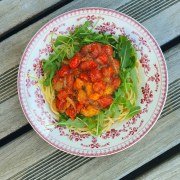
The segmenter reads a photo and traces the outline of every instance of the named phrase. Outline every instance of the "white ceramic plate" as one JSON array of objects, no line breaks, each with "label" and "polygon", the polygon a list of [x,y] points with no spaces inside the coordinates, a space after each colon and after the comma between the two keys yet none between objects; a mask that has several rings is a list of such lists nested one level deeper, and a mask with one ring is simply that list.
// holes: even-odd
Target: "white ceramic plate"
[{"label": "white ceramic plate", "polygon": [[[116,153],[125,149],[131,146],[140,140],[150,130],[157,120],[163,108],[167,93],[168,78],[166,64],[162,53],[157,43],[153,37],[143,26],[133,19],[124,14],[109,9],[99,8],[82,8],[65,13],[53,19],[43,26],[34,36],[29,43],[22,57],[19,69],[18,84],[18,90],[19,98],[22,108],[27,119],[37,133],[47,142],[57,148],[68,153],[81,156],[88,156],[93,157],[104,156]],[[94,137],[87,135],[81,135],[75,132],[70,132],[69,129],[62,127],[56,128],[51,125],[54,120],[54,116],[44,99],[43,95],[38,85],[37,81],[41,76],[42,71],[41,66],[41,61],[43,58],[47,58],[51,50],[50,37],[60,34],[66,34],[76,26],[82,24],[88,20],[97,23],[95,31],[99,31],[119,35],[127,35],[134,45],[137,51],[140,64],[140,73],[141,81],[139,85],[139,94],[138,103],[141,107],[142,111],[129,121],[124,121],[119,124],[113,125],[112,129],[99,137]]]}]

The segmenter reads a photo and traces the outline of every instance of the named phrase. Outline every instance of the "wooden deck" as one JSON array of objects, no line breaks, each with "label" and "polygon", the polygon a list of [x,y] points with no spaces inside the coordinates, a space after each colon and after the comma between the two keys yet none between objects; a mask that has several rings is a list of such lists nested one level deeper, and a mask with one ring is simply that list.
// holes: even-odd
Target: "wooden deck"
[{"label": "wooden deck", "polygon": [[[22,1],[2,0],[0,4],[0,102],[0,179],[61,179],[104,179],[179,179],[180,175],[180,157],[178,153],[180,150],[180,63],[180,2],[177,0],[153,0],[149,1],[145,0],[120,0],[122,1],[110,0],[97,1],[81,0],[68,1],[62,0],[59,1],[55,0],[49,1],[41,0],[35,1],[31,0],[27,1],[23,0]],[[128,14],[142,23],[152,34],[155,37],[162,49],[167,63],[169,78],[169,88],[167,100],[165,107],[157,123],[147,135],[139,142],[132,147],[120,153],[111,156],[98,158],[86,158],[70,155],[57,150],[49,145],[37,135],[28,123],[22,111],[18,100],[16,83],[17,79],[18,66],[23,52],[27,44],[40,27],[54,17],[66,11],[82,7],[96,7],[110,8]]]}]

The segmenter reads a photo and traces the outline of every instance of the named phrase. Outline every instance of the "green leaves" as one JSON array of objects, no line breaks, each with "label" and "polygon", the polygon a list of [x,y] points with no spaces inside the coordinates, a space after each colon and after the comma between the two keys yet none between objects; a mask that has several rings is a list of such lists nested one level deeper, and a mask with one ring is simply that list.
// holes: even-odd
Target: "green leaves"
[{"label": "green leaves", "polygon": [[84,126],[84,125],[81,121],[77,119],[73,121],[70,119],[66,120],[68,121],[60,121],[59,120],[58,125],[63,126],[71,127],[76,128],[83,128]]},{"label": "green leaves", "polygon": [[136,52],[130,40],[125,36],[119,36],[117,45],[116,46],[118,59],[120,59],[121,63],[121,69],[131,68],[135,67],[135,63],[137,58]]},{"label": "green leaves", "polygon": [[140,106],[135,106],[131,108],[130,111],[126,117],[126,119],[130,119],[131,118],[140,112]]},{"label": "green leaves", "polygon": [[46,78],[43,83],[43,85],[47,86],[51,85],[51,83],[52,79],[55,74],[55,73],[58,69],[58,66],[54,63],[53,63],[50,61],[43,61],[43,72],[47,73],[46,74]]},{"label": "green leaves", "polygon": [[138,78],[137,73],[135,68],[132,68],[130,71],[130,79],[132,83],[132,88],[135,93],[135,94],[137,98],[138,91],[137,87],[138,83]]},{"label": "green leaves", "polygon": [[76,119],[72,121],[67,115],[63,113],[59,115],[59,122],[58,120],[57,125],[70,127],[75,129],[82,128],[86,127],[87,128],[93,133],[91,134],[98,135],[102,134],[103,127],[104,123],[105,114],[104,112],[100,112],[97,116],[91,117],[84,117],[80,115],[75,118]]}]

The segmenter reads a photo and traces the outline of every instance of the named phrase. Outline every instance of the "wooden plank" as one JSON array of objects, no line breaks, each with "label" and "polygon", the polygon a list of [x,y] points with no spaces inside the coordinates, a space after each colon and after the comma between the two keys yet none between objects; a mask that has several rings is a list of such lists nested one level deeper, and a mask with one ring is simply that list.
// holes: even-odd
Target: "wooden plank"
[{"label": "wooden plank", "polygon": [[[159,120],[149,133],[139,142],[130,148],[124,151],[111,156],[96,158],[93,159],[84,165],[68,174],[62,179],[116,179],[122,177],[156,157],[166,151],[178,144],[180,141],[180,131],[179,133],[180,123],[179,119],[180,115],[178,109],[167,116]],[[31,171],[28,175],[29,170],[25,169],[37,162],[40,164],[42,159],[46,156],[51,156],[56,150],[45,142],[33,131],[31,131],[10,143],[4,146],[0,150],[0,179],[5,179],[9,178],[19,172],[20,176],[18,175],[11,179],[17,179],[16,177],[28,176],[32,174]],[[52,173],[52,177],[59,179],[64,173],[68,173],[71,169],[67,167],[66,171],[62,172],[61,169],[65,168],[68,160],[68,163],[72,157],[72,155],[67,155],[65,161],[62,162],[54,162],[56,166],[49,166],[48,164],[44,164],[43,168],[39,170],[38,168],[34,170],[35,175],[38,171],[38,177],[46,177],[47,174]],[[56,161],[56,156],[55,156],[52,161]],[[58,157],[65,156],[63,154]],[[61,166],[57,167],[57,163]]]},{"label": "wooden plank", "polygon": [[178,180],[180,176],[180,155],[177,155],[173,157],[157,167],[147,172],[141,176],[136,179],[139,180],[150,180],[148,179],[158,180],[160,178],[164,180],[168,180],[169,179],[174,180]]},{"label": "wooden plank", "polygon": [[27,121],[22,111],[18,98],[17,94],[16,96],[13,97],[1,104],[0,105],[0,127],[0,139],[15,131],[23,126],[27,124]]},{"label": "wooden plank", "polygon": [[11,0],[3,0],[1,1],[0,2],[0,36],[7,31],[17,25],[25,21],[48,8],[51,6],[55,5],[56,3],[60,3],[64,1],[65,0],[50,0],[52,1],[40,0],[36,1],[32,0],[26,1],[28,0],[15,0],[17,1]]},{"label": "wooden plank", "polygon": [[[0,139],[6,136],[12,132],[13,132],[21,127],[22,127],[27,124],[27,121],[24,116],[20,107],[17,95],[0,104],[0,118],[1,116],[0,125]],[[179,72],[180,66],[180,53],[179,48],[180,50],[180,44],[175,47],[164,53],[166,59],[169,75],[169,83],[171,83],[175,80],[180,77],[180,70]],[[11,111],[8,110],[11,109]]]},{"label": "wooden plank", "polygon": [[[179,2],[169,8],[168,8],[155,16],[155,18],[153,18],[146,20],[143,24],[153,35],[155,37],[159,44],[164,44],[171,40],[179,35],[180,35],[180,23],[179,19],[180,15],[180,0]],[[174,28],[169,28],[169,27],[173,27]]]},{"label": "wooden plank", "polygon": [[[5,40],[0,44],[0,53],[1,55],[0,60],[1,64],[0,69],[0,74],[2,74],[11,68],[18,65],[20,61],[23,52],[27,44],[30,40],[33,35],[37,32],[39,28],[51,19],[64,12],[73,9],[77,7],[80,8],[80,7],[95,6],[107,7],[113,9],[115,9],[120,6],[117,1],[114,0],[110,2],[111,1],[106,0],[102,1],[88,1],[78,0],[80,1],[75,1],[75,4],[71,3],[67,5],[46,17],[34,24]],[[180,23],[180,21],[178,21],[180,9],[180,2],[172,6],[171,6],[158,14],[147,20],[142,23],[151,32],[158,41],[159,44],[162,45],[178,35],[179,35]],[[160,25],[156,25],[155,26],[156,22],[161,22],[162,26]]]}]

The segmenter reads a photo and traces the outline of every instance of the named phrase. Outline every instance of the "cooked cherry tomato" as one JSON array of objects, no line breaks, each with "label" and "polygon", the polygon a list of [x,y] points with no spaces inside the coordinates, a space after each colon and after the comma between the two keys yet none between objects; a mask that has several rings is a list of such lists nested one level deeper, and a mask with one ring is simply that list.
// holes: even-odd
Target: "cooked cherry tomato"
[{"label": "cooked cherry tomato", "polygon": [[81,103],[79,102],[77,102],[76,107],[76,112],[79,113],[80,113],[81,109],[85,106]]},{"label": "cooked cherry tomato", "polygon": [[105,45],[102,47],[102,51],[105,52],[108,56],[112,56],[113,54],[113,48],[109,45]]},{"label": "cooked cherry tomato", "polygon": [[96,69],[92,69],[90,72],[90,77],[92,82],[96,82],[102,79],[102,74],[100,70]]},{"label": "cooked cherry tomato", "polygon": [[103,64],[107,64],[108,62],[108,56],[105,54],[100,54],[97,59],[96,59],[98,63]]},{"label": "cooked cherry tomato", "polygon": [[116,59],[114,59],[114,64],[119,71],[120,68],[120,61]]},{"label": "cooked cherry tomato", "polygon": [[92,88],[92,83],[86,82],[85,85],[85,89],[88,96],[91,94],[92,94],[93,89]]},{"label": "cooked cherry tomato", "polygon": [[99,110],[93,106],[92,105],[88,105],[90,106],[87,106],[87,108],[82,108],[81,111],[82,114],[87,117],[91,117],[97,115],[99,112]]},{"label": "cooked cherry tomato", "polygon": [[120,86],[121,82],[120,78],[114,78],[112,82],[112,84],[114,88],[115,89],[116,89]]},{"label": "cooked cherry tomato", "polygon": [[59,97],[57,98],[61,100],[62,99],[66,99],[68,96],[68,92],[65,90],[60,90],[58,93],[57,97]]},{"label": "cooked cherry tomato", "polygon": [[105,67],[101,69],[101,71],[105,78],[106,77],[112,77],[114,75],[114,71],[112,67],[110,65],[109,67]]},{"label": "cooked cherry tomato", "polygon": [[52,82],[53,80],[53,84],[57,83],[59,79],[58,75],[56,74],[53,78]]},{"label": "cooked cherry tomato", "polygon": [[101,97],[98,101],[99,105],[103,108],[105,108],[109,106],[109,104],[110,106],[113,101],[113,98],[110,96],[106,96],[108,97]]},{"label": "cooked cherry tomato", "polygon": [[72,72],[73,76],[74,74],[74,77],[78,77],[80,73],[79,69],[75,68],[77,69],[73,69]]},{"label": "cooked cherry tomato", "polygon": [[98,43],[92,43],[91,46],[91,50],[90,54],[93,58],[97,58],[97,57],[101,52],[101,45]]},{"label": "cooked cherry tomato", "polygon": [[101,80],[102,81],[95,82],[93,85],[93,89],[95,92],[99,92],[105,90],[106,86],[104,82]]},{"label": "cooked cherry tomato", "polygon": [[58,75],[61,77],[63,77],[68,74],[69,74],[70,70],[70,67],[67,65],[63,65],[59,71],[58,70]]},{"label": "cooked cherry tomato", "polygon": [[94,60],[88,60],[90,61],[85,61],[80,64],[80,68],[83,70],[88,70],[96,68],[98,65]]},{"label": "cooked cherry tomato", "polygon": [[69,116],[73,121],[75,118],[76,114],[76,110],[71,106],[65,111],[68,117]]},{"label": "cooked cherry tomato", "polygon": [[89,81],[89,77],[87,73],[82,73],[79,75],[80,79],[87,81]]},{"label": "cooked cherry tomato", "polygon": [[87,55],[90,51],[91,53],[91,44],[87,45],[86,45],[82,47],[81,52],[83,55]]},{"label": "cooked cherry tomato", "polygon": [[60,91],[63,87],[63,82],[62,79],[58,80],[55,84],[53,80],[53,87],[56,91]]},{"label": "cooked cherry tomato", "polygon": [[79,53],[78,53],[70,60],[69,64],[70,68],[74,69],[77,68],[80,63],[80,58],[81,58]]},{"label": "cooked cherry tomato", "polygon": [[114,88],[112,85],[107,85],[104,91],[103,92],[104,95],[109,95],[113,94]]},{"label": "cooked cherry tomato", "polygon": [[83,88],[84,84],[85,85],[83,81],[81,79],[77,78],[74,83],[74,89],[78,90]]},{"label": "cooked cherry tomato", "polygon": [[79,90],[78,93],[78,98],[77,98],[79,102],[83,102],[87,100],[87,96],[85,91],[83,90]]},{"label": "cooked cherry tomato", "polygon": [[59,111],[65,110],[64,109],[64,107],[66,103],[66,100],[64,99],[56,99],[56,106]]},{"label": "cooked cherry tomato", "polygon": [[110,61],[114,70],[114,73],[117,74],[119,73],[120,66],[120,62],[117,60],[112,58],[111,61]]},{"label": "cooked cherry tomato", "polygon": [[90,99],[95,101],[99,99],[101,95],[98,93],[94,93],[89,96]]},{"label": "cooked cherry tomato", "polygon": [[66,81],[67,87],[68,89],[73,87],[74,81],[74,76],[72,74],[68,74],[66,77]]}]

